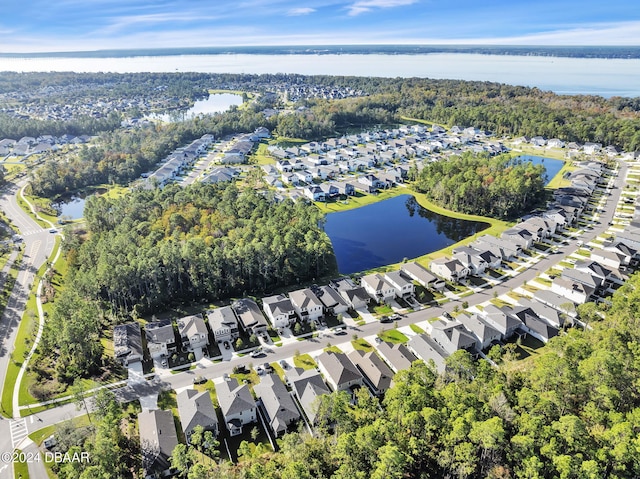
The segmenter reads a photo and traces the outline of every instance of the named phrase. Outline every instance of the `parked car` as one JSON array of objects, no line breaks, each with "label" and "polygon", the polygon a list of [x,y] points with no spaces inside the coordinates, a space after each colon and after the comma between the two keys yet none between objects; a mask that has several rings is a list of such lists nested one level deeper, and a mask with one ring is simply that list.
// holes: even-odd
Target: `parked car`
[{"label": "parked car", "polygon": [[288,364],[285,360],[280,360],[279,362],[280,366],[284,369],[288,369],[289,365]]},{"label": "parked car", "polygon": [[387,316],[383,316],[380,318],[380,322],[383,323],[389,323],[393,322],[393,319],[391,317]]},{"label": "parked car", "polygon": [[207,378],[203,377],[205,376],[198,375],[193,378],[193,384],[203,384],[207,382]]},{"label": "parked car", "polygon": [[344,327],[340,327],[335,329],[335,334],[338,335],[346,335],[347,333],[345,328]]},{"label": "parked car", "polygon": [[255,358],[260,357],[264,355],[264,352],[260,349],[256,349],[250,353],[250,357]]},{"label": "parked car", "polygon": [[265,371],[262,366],[258,366],[255,368],[258,375],[260,376],[264,374],[265,372]]},{"label": "parked car", "polygon": [[223,344],[224,348],[228,350],[231,347],[229,342],[228,341],[224,341]]}]

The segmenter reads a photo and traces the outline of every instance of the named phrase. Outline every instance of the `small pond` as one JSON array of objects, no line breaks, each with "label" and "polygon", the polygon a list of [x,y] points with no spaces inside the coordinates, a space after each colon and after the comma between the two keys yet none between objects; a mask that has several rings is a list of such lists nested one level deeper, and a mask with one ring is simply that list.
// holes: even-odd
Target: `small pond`
[{"label": "small pond", "polygon": [[194,106],[187,110],[177,110],[162,114],[152,114],[147,118],[158,119],[169,122],[174,122],[188,120],[200,114],[205,114],[218,113],[226,111],[233,106],[238,106],[242,104],[243,100],[241,95],[229,93],[217,93],[209,95],[208,99],[195,101]]},{"label": "small pond", "polygon": [[562,169],[564,162],[560,160],[549,158],[531,155],[522,155],[513,159],[519,161],[526,162],[530,162],[536,165],[542,165],[545,167],[546,171],[545,185],[549,183],[558,173]]},{"label": "small pond", "polygon": [[61,197],[56,201],[51,203],[51,205],[59,214],[59,219],[72,220],[83,218],[86,199],[93,194],[99,195],[105,193],[107,189],[98,189],[88,194],[83,193],[74,195],[69,197]]},{"label": "small pond", "polygon": [[343,274],[350,274],[389,264],[400,262],[405,258],[415,258],[444,248],[487,228],[489,223],[464,220],[444,216],[426,209],[419,205],[414,196],[406,194],[363,207],[347,211],[328,214],[326,218],[325,230],[331,240],[337,260],[339,272]]}]

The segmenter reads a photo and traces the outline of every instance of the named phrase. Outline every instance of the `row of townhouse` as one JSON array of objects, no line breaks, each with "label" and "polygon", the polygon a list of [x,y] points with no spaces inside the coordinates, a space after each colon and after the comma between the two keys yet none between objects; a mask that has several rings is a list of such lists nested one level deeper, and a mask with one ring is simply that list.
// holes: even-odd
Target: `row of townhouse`
[{"label": "row of townhouse", "polygon": [[210,134],[205,134],[199,139],[193,141],[187,146],[178,148],[170,154],[154,172],[146,176],[146,185],[151,186],[155,184],[162,186],[186,171],[190,167],[203,155],[214,140],[214,136]]},{"label": "row of townhouse", "polygon": [[452,257],[439,258],[431,262],[430,269],[439,276],[449,281],[459,282],[469,276],[480,276],[488,269],[499,268],[502,261],[511,261],[521,256],[522,252],[529,249],[536,243],[552,237],[557,233],[575,224],[583,213],[595,189],[602,181],[603,164],[598,162],[584,162],[578,165],[582,168],[570,174],[571,186],[555,189],[553,201],[541,215],[531,216],[501,234],[500,238],[485,234],[467,246],[461,246],[454,249]]}]

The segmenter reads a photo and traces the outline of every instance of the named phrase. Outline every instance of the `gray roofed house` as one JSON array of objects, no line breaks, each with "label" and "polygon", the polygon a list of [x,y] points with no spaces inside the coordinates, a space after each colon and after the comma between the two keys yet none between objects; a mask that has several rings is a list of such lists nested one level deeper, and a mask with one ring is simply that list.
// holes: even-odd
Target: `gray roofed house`
[{"label": "gray roofed house", "polygon": [[488,347],[493,343],[502,340],[502,333],[488,324],[487,322],[482,319],[476,314],[467,315],[463,313],[456,316],[456,320],[463,324],[467,330],[468,330],[475,336],[478,341],[479,349],[484,349]]},{"label": "gray roofed house", "polygon": [[323,374],[327,383],[331,386],[334,391],[347,390],[353,386],[358,385],[363,386],[363,376],[349,359],[345,353],[336,353],[331,351],[327,351],[320,354],[317,359],[318,367]]},{"label": "gray roofed house", "polygon": [[259,332],[266,331],[268,325],[266,319],[261,312],[256,302],[248,298],[242,298],[233,302],[232,306],[244,330],[250,333],[258,334]]},{"label": "gray roofed house", "polygon": [[471,351],[477,350],[477,340],[461,323],[452,321],[445,322],[440,320],[432,323],[432,327],[431,336],[449,355],[460,349],[465,349]]},{"label": "gray roofed house", "polygon": [[561,328],[564,323],[564,317],[562,313],[556,309],[541,302],[535,300],[531,300],[527,298],[523,298],[519,300],[519,304],[524,307],[529,308],[541,319],[548,323],[555,328]]},{"label": "gray roofed house", "polygon": [[420,334],[412,337],[407,344],[407,346],[412,353],[418,358],[428,364],[433,361],[437,372],[441,374],[446,370],[446,364],[445,360],[449,355],[442,347],[426,334]]},{"label": "gray roofed house", "polygon": [[331,281],[330,284],[340,295],[351,308],[355,309],[366,308],[371,298],[364,288],[355,284],[349,277],[336,279]]},{"label": "gray roofed house", "polygon": [[169,470],[171,466],[169,459],[174,449],[178,444],[177,434],[173,416],[171,411],[157,410],[150,411],[144,410],[138,414],[139,433],[142,456],[142,464],[144,472],[144,477],[163,476],[165,471]]},{"label": "gray roofed house", "polygon": [[392,370],[387,365],[374,351],[366,352],[359,350],[355,350],[347,355],[348,357],[364,376],[367,385],[375,395],[379,395],[383,394],[391,387],[394,374]]},{"label": "gray roofed house", "polygon": [[377,350],[380,355],[387,363],[394,372],[410,368],[412,362],[416,361],[417,359],[413,353],[409,350],[405,344],[404,344],[382,342],[377,345]]},{"label": "gray roofed house", "polygon": [[325,310],[332,314],[337,315],[346,312],[349,306],[339,293],[332,287],[326,285],[318,287],[316,294],[324,306]]},{"label": "gray roofed house", "polygon": [[218,420],[217,415],[208,390],[200,392],[193,389],[186,389],[176,395],[178,409],[183,430],[188,443],[195,426],[201,426],[206,431],[212,431],[215,437],[219,434]]},{"label": "gray roofed house", "polygon": [[307,418],[311,424],[315,423],[317,398],[322,395],[332,393],[326,385],[319,372],[315,369],[304,370],[300,368],[292,368],[286,371],[287,378],[300,403]]},{"label": "gray roofed house", "polygon": [[298,290],[289,293],[289,297],[296,311],[302,320],[307,321],[312,321],[320,318],[323,314],[323,304],[313,292],[310,288],[306,288]]},{"label": "gray roofed house", "polygon": [[189,350],[196,351],[200,348],[204,348],[209,344],[207,327],[201,314],[187,316],[179,319],[178,319],[177,323],[180,336],[182,337],[183,346],[188,345]]},{"label": "gray roofed house", "polygon": [[113,338],[114,342],[114,357],[126,367],[130,364],[137,362],[141,362],[144,356],[142,344],[142,336],[140,326],[137,322],[133,322],[114,326]]},{"label": "gray roofed house", "polygon": [[257,421],[257,407],[247,384],[239,385],[235,378],[231,378],[215,385],[217,397],[225,422],[227,428],[231,436],[241,434],[243,426]]},{"label": "gray roofed house", "polygon": [[578,304],[582,304],[589,301],[595,291],[594,287],[586,285],[577,281],[561,276],[554,279],[551,286],[551,291],[564,297],[569,301]]},{"label": "gray roofed house", "polygon": [[238,319],[232,307],[228,306],[224,306],[206,312],[208,322],[216,342],[231,341],[239,337]]},{"label": "gray roofed house", "polygon": [[495,255],[500,255],[503,260],[510,260],[518,256],[521,252],[523,248],[518,244],[507,239],[499,238],[489,235],[483,235],[476,240],[475,244],[478,249],[490,249]]},{"label": "gray roofed house", "polygon": [[408,262],[410,263],[405,263],[401,266],[401,270],[408,276],[426,288],[437,290],[441,290],[447,285],[444,281],[419,264],[414,262]]},{"label": "gray roofed house", "polygon": [[385,274],[385,279],[387,283],[394,287],[396,296],[402,298],[414,295],[415,291],[415,287],[413,283],[412,284],[412,279],[401,270],[398,270],[386,273]]},{"label": "gray roofed house", "polygon": [[576,315],[576,304],[565,297],[550,290],[539,290],[534,293],[533,298],[535,301],[539,302],[567,315],[575,317]]},{"label": "gray roofed house", "polygon": [[267,416],[267,422],[276,435],[284,434],[290,425],[300,419],[300,413],[286,387],[277,375],[273,374],[269,374],[262,377],[260,383],[254,386],[254,392],[261,400]]},{"label": "gray roofed house", "polygon": [[540,318],[530,307],[519,306],[512,309],[511,314],[521,320],[524,325],[520,327],[534,337],[545,343],[553,337],[557,336],[559,331],[548,323]]},{"label": "gray roofed house", "polygon": [[598,277],[594,274],[590,272],[583,271],[573,268],[566,268],[562,270],[561,277],[584,285],[596,290],[603,284],[603,279]]},{"label": "gray roofed house", "polygon": [[393,299],[395,296],[396,291],[393,285],[392,285],[385,279],[383,275],[376,273],[366,275],[361,278],[361,284],[365,289],[369,295],[377,301],[387,301]]},{"label": "gray roofed house", "polygon": [[262,298],[263,308],[267,316],[271,321],[274,327],[279,328],[287,327],[297,320],[295,308],[290,299],[281,294],[280,294]]},{"label": "gray roofed house", "polygon": [[154,359],[162,357],[166,357],[171,353],[176,351],[177,346],[175,332],[171,321],[169,319],[147,323],[145,326],[145,334],[150,355]]},{"label": "gray roofed house", "polygon": [[469,268],[463,265],[458,259],[453,259],[445,257],[441,258],[438,258],[431,261],[430,268],[432,272],[445,279],[451,281],[459,281],[467,277],[470,272]]},{"label": "gray roofed house", "polygon": [[490,303],[489,305],[485,306],[482,312],[483,319],[491,326],[501,333],[505,339],[511,337],[522,323],[518,318],[514,317],[509,314],[510,308],[500,308]]}]

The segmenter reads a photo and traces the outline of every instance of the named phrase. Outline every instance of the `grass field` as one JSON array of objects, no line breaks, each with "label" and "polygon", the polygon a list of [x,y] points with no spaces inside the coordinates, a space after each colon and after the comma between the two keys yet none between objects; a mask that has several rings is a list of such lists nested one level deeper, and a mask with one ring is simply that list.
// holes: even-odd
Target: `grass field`
[{"label": "grass field", "polygon": [[408,342],[409,338],[401,332],[395,329],[391,329],[389,330],[385,330],[378,334],[381,339],[386,342],[399,344],[400,343],[404,343]]},{"label": "grass field", "polygon": [[350,341],[353,346],[355,350],[360,350],[366,352],[370,352],[374,350],[373,346],[365,340],[360,338],[361,339],[357,339]]},{"label": "grass field", "polygon": [[309,354],[298,355],[293,357],[294,367],[301,368],[306,370],[310,369],[314,369],[318,366]]}]

